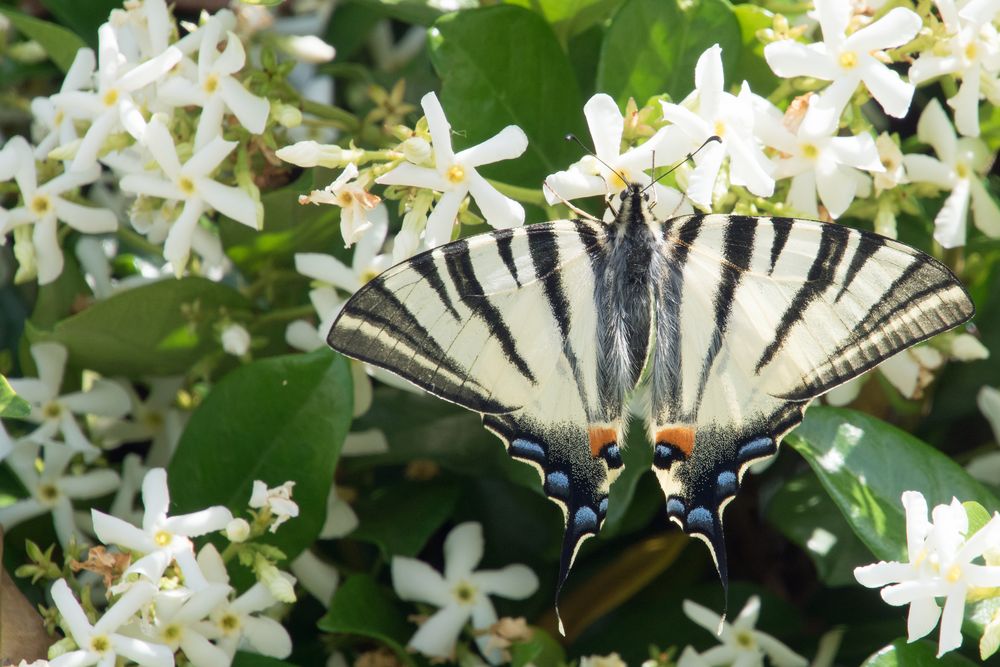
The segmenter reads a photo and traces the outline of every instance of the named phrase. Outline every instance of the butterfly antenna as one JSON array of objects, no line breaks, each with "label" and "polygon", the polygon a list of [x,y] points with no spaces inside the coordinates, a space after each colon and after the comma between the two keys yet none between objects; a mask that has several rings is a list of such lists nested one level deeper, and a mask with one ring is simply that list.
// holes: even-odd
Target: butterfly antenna
[{"label": "butterfly antenna", "polygon": [[568,141],[574,141],[580,145],[586,153],[598,161],[619,178],[625,184],[627,181],[624,176],[617,170],[612,167],[593,152],[574,134],[567,134],[564,138]]},{"label": "butterfly antenna", "polygon": [[721,137],[714,135],[704,141],[703,144],[693,151],[687,154],[685,158],[673,166],[654,180],[641,191],[644,192],[655,185],[660,180],[674,171],[687,162],[693,160],[694,156],[707,146],[709,143],[716,142],[721,142]]}]

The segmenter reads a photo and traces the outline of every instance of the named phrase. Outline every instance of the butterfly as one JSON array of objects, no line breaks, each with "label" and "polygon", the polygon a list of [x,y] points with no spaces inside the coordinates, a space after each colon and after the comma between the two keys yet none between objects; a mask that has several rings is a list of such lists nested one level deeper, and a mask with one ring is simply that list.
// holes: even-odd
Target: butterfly
[{"label": "butterfly", "polygon": [[971,319],[975,308],[959,280],[942,263],[897,241],[841,225],[801,219],[699,213],[657,221],[643,186],[629,184],[609,200],[614,220],[570,219],[493,231],[448,243],[398,264],[363,286],[344,306],[326,338],[330,346],[348,356],[388,369],[432,394],[482,414],[483,424],[504,442],[510,455],[537,468],[546,494],[566,517],[556,599],[582,542],[598,533],[607,513],[609,487],[623,469],[622,449],[630,395],[642,384],[649,399],[645,425],[654,451],[652,468],[663,490],[667,517],[708,546],[725,589],[728,582],[722,515],[751,463],[775,455],[781,437],[798,424],[811,400],[907,347]]}]

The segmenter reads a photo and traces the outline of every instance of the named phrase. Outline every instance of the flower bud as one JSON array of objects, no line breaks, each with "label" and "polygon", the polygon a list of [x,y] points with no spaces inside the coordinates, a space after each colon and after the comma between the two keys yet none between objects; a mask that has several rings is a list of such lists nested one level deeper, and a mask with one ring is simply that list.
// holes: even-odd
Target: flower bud
[{"label": "flower bud", "polygon": [[282,41],[281,47],[291,55],[302,62],[314,64],[321,64],[332,61],[335,56],[335,48],[320,38],[312,35],[302,35],[300,36],[290,36]]},{"label": "flower bud", "polygon": [[321,166],[330,168],[341,167],[353,162],[357,162],[364,158],[365,152],[359,149],[347,149],[334,145],[323,145],[311,140],[297,142],[290,146],[286,146],[276,151],[276,155],[282,160],[301,167],[310,167]]},{"label": "flower bud", "polygon": [[412,137],[402,142],[400,147],[401,151],[407,161],[418,165],[426,163],[431,158],[431,146],[427,141],[419,137]]},{"label": "flower bud", "polygon": [[241,518],[235,518],[227,525],[225,530],[227,538],[232,542],[241,543],[247,540],[250,534],[250,526],[248,522]]},{"label": "flower bud", "polygon": [[298,127],[302,122],[302,114],[300,110],[294,106],[273,101],[271,103],[271,114],[275,121],[286,128],[291,128]]},{"label": "flower bud", "polygon": [[228,353],[235,356],[243,356],[248,352],[251,340],[249,334],[245,328],[238,324],[231,324],[222,331],[221,340],[223,349]]}]

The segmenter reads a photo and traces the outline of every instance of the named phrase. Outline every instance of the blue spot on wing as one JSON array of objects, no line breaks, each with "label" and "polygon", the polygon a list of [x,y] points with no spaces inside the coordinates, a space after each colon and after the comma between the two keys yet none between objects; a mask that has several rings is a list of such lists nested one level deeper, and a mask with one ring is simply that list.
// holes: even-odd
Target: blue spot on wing
[{"label": "blue spot on wing", "polygon": [[736,474],[729,470],[719,473],[716,486],[718,495],[724,497],[735,494],[738,487],[738,480]]},{"label": "blue spot on wing", "polygon": [[565,472],[559,471],[551,471],[546,477],[546,491],[550,494],[562,498],[568,498],[569,494],[569,479]]},{"label": "blue spot on wing", "polygon": [[511,442],[510,447],[512,455],[523,458],[527,458],[533,460],[544,461],[545,457],[545,449],[539,444],[519,437]]},{"label": "blue spot on wing", "polygon": [[587,532],[596,532],[598,525],[598,519],[597,515],[591,507],[587,506],[581,506],[576,511],[573,517],[573,523],[576,534]]},{"label": "blue spot on wing", "polygon": [[761,437],[749,441],[742,445],[738,451],[737,457],[740,462],[745,462],[750,460],[767,456],[774,453],[776,450],[773,440],[768,437]]},{"label": "blue spot on wing", "polygon": [[714,520],[711,512],[706,507],[697,507],[688,512],[686,523],[686,529],[689,531],[697,531],[709,534],[714,533]]},{"label": "blue spot on wing", "polygon": [[605,497],[601,499],[599,506],[599,511],[601,515],[605,515],[607,511],[608,505],[608,499],[609,498]]},{"label": "blue spot on wing", "polygon": [[683,501],[676,497],[672,497],[667,500],[666,508],[669,515],[674,516],[683,516],[685,509],[685,505]]}]

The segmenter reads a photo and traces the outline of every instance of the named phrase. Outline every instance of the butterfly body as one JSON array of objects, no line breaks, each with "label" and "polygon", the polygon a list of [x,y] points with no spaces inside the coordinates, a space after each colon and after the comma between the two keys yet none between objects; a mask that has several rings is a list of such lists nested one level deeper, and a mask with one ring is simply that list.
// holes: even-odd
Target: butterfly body
[{"label": "butterfly body", "polygon": [[630,395],[643,383],[648,397],[646,424],[653,451],[653,470],[664,492],[667,516],[708,545],[725,585],[727,575],[721,512],[735,495],[749,463],[774,455],[782,435],[799,423],[809,400],[869,369],[892,354],[971,318],[974,308],[958,280],[938,261],[895,241],[839,225],[806,220],[725,215],[690,215],[658,221],[639,185],[631,185],[611,199],[614,221],[565,220],[495,231],[446,244],[398,264],[367,284],[348,301],[328,335],[329,345],[346,354],[388,369],[434,394],[482,414],[485,426],[501,438],[512,456],[537,468],[546,494],[563,510],[566,525],[559,579],[560,589],[582,541],[598,533],[607,512],[609,487],[624,467],[621,453]]}]

